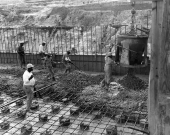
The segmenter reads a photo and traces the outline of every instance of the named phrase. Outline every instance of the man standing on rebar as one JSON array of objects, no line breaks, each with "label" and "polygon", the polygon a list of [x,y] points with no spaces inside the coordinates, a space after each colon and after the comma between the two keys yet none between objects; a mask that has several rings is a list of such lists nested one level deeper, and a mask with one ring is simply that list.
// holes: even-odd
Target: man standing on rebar
[{"label": "man standing on rebar", "polygon": [[45,63],[49,73],[50,74],[46,77],[51,76],[51,78],[54,82],[55,80],[54,73],[52,64],[53,60],[52,62],[52,56],[49,54],[47,54],[45,58]]},{"label": "man standing on rebar", "polygon": [[39,46],[39,53],[43,67],[44,68],[45,68],[45,64],[44,60],[45,54],[45,47],[46,43],[44,42],[40,45]]},{"label": "man standing on rebar", "polygon": [[24,72],[23,77],[23,89],[25,92],[27,96],[27,105],[26,110],[27,112],[31,112],[30,107],[31,107],[34,94],[33,93],[35,84],[35,80],[32,72],[33,71],[33,67],[35,67],[31,64],[27,64],[27,70]]},{"label": "man standing on rebar", "polygon": [[66,68],[64,73],[68,73],[66,72],[70,73],[71,71],[71,61],[69,57],[70,53],[70,51],[68,51],[63,55],[62,60],[62,62]]},{"label": "man standing on rebar", "polygon": [[112,65],[114,62],[112,59],[112,52],[108,52],[110,53],[106,54],[105,59],[105,65],[104,69],[105,75],[104,79],[101,81],[101,87],[105,87],[106,90],[110,89],[109,88],[110,83],[112,76]]},{"label": "man standing on rebar", "polygon": [[20,64],[21,68],[25,68],[25,54],[24,49],[23,45],[24,47],[24,42],[20,42],[20,44],[18,48],[17,47],[18,60]]}]

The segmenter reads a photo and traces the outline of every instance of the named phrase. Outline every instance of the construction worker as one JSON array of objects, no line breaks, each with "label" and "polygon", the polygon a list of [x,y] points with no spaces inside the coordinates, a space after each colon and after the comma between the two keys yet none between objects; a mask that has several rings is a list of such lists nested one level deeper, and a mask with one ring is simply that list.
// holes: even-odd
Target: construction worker
[{"label": "construction worker", "polygon": [[71,61],[69,57],[70,53],[70,51],[68,51],[63,55],[62,60],[62,62],[66,68],[64,73],[68,73],[66,72],[70,73],[71,71]]},{"label": "construction worker", "polygon": [[40,45],[39,46],[39,53],[44,70],[45,68],[45,63],[44,59],[45,55],[45,47],[46,43],[44,42]]},{"label": "construction worker", "polygon": [[21,68],[23,68],[24,70],[25,66],[25,54],[24,49],[23,45],[24,47],[24,42],[20,42],[20,44],[18,48],[17,47],[18,60],[20,64]]},{"label": "construction worker", "polygon": [[112,65],[114,62],[112,59],[112,52],[108,52],[110,53],[106,54],[105,59],[105,65],[104,69],[105,75],[104,79],[101,81],[101,87],[105,87],[106,90],[110,89],[109,88],[110,83],[112,76]]},{"label": "construction worker", "polygon": [[52,63],[53,63],[52,60],[52,56],[48,54],[47,54],[45,58],[45,64],[49,72],[49,75],[47,76],[51,76],[52,80],[55,81],[54,73]]},{"label": "construction worker", "polygon": [[35,84],[35,80],[32,72],[33,70],[34,65],[33,67],[33,65],[29,63],[28,65],[27,63],[27,70],[24,72],[23,77],[23,89],[25,92],[27,96],[27,105],[26,110],[27,112],[31,112],[30,107],[31,107],[34,94],[33,93]]}]

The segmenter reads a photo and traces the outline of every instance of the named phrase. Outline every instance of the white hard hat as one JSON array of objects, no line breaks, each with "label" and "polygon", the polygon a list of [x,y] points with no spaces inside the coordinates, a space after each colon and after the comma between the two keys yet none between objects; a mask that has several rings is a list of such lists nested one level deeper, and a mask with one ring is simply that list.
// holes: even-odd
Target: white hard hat
[{"label": "white hard hat", "polygon": [[29,68],[33,68],[34,66],[34,65],[30,63],[28,64],[27,65],[27,70]]}]

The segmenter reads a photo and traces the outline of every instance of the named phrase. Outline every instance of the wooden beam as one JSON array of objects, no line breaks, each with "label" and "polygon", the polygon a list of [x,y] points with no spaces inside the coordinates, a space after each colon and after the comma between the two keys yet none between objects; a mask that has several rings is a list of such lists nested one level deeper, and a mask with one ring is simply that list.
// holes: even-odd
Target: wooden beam
[{"label": "wooden beam", "polygon": [[160,51],[159,66],[159,70],[158,74],[159,78],[158,83],[158,90],[159,95],[158,104],[158,109],[157,113],[158,113],[157,117],[158,121],[157,128],[158,133],[156,134],[163,135],[170,135],[170,39],[169,41],[170,33],[170,13],[169,15],[170,9],[170,1],[168,0],[164,0],[163,5],[162,25],[161,28],[162,28],[161,33]]},{"label": "wooden beam", "polygon": [[149,126],[149,130],[151,135],[161,135],[159,134],[155,134],[157,126],[157,114],[158,96],[158,64],[160,51],[159,48],[160,43],[159,45],[161,34],[161,30],[160,26],[162,18],[162,2],[152,2],[152,27],[151,32],[152,36],[151,53],[151,63],[150,70],[149,83],[148,100],[148,114]]},{"label": "wooden beam", "polygon": [[153,135],[170,135],[170,39],[169,41],[170,33],[170,13],[169,15],[170,9],[170,1],[168,0],[163,0],[165,1],[153,2],[153,7],[157,7],[155,8],[154,8],[152,16],[153,16],[152,21],[152,32],[153,36],[152,37],[151,58],[151,67],[150,76],[149,83],[150,81],[149,88],[149,117],[148,115],[149,121],[149,126],[150,134]]}]

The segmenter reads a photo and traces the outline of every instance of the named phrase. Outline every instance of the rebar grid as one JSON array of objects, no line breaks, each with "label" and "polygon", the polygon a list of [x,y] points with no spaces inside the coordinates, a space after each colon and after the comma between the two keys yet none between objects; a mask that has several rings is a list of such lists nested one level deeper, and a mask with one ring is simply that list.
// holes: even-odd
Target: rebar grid
[{"label": "rebar grid", "polygon": [[[147,110],[146,106],[144,106],[140,109],[135,107],[133,108],[128,108],[131,109],[130,113],[126,114],[127,110],[120,109],[121,100],[115,107],[114,112],[106,108],[105,105],[100,106],[94,106],[86,105],[78,99],[78,98],[77,94],[71,93],[73,94],[68,94],[64,96],[60,94],[55,94],[51,95],[52,93],[50,92],[46,93],[48,92],[42,94],[45,96],[56,96],[56,98],[55,98],[49,102],[43,102],[43,100],[38,100],[39,104],[39,109],[34,112],[36,113],[30,114],[32,113],[28,113],[25,119],[23,120],[16,118],[16,114],[19,109],[24,109],[25,105],[21,107],[17,107],[14,103],[9,106],[10,110],[10,114],[0,114],[0,119],[2,119],[6,116],[6,120],[10,122],[10,128],[7,130],[0,130],[0,134],[4,135],[7,134],[16,135],[20,134],[21,130],[21,128],[24,124],[31,123],[33,127],[32,135],[37,135],[41,133],[46,130],[51,130],[52,135],[65,135],[69,134],[76,135],[85,135],[83,134],[92,135],[107,135],[106,132],[106,128],[111,125],[117,125],[118,135],[133,135],[139,133],[139,131],[133,130],[127,127],[129,127],[136,128],[140,130],[143,130],[147,132],[147,126],[145,123],[142,128],[139,124],[139,120],[140,118],[145,119],[147,119]],[[59,121],[59,117],[62,117],[60,116],[69,117],[71,121],[71,123],[68,127],[64,127],[60,125]],[[40,122],[38,116],[43,113],[47,113],[48,115],[48,121],[44,123]],[[70,114],[70,110],[76,106],[79,107],[80,112],[78,116],[74,116]],[[82,122],[88,122],[90,128],[86,131],[80,130],[80,123]],[[59,105],[60,107],[60,111],[56,114],[50,113],[51,111],[51,105]],[[94,119],[95,115],[94,116],[94,112],[101,112],[101,118],[97,119]],[[122,119],[121,117],[117,119],[114,118],[118,115],[125,116],[127,117],[125,121],[121,123]],[[61,102],[63,98],[66,98],[70,101],[66,104],[62,102]],[[136,110],[137,117],[135,121],[133,118],[133,112],[134,114]],[[4,98],[5,100],[9,98]],[[144,132],[143,135],[145,135]]]}]

